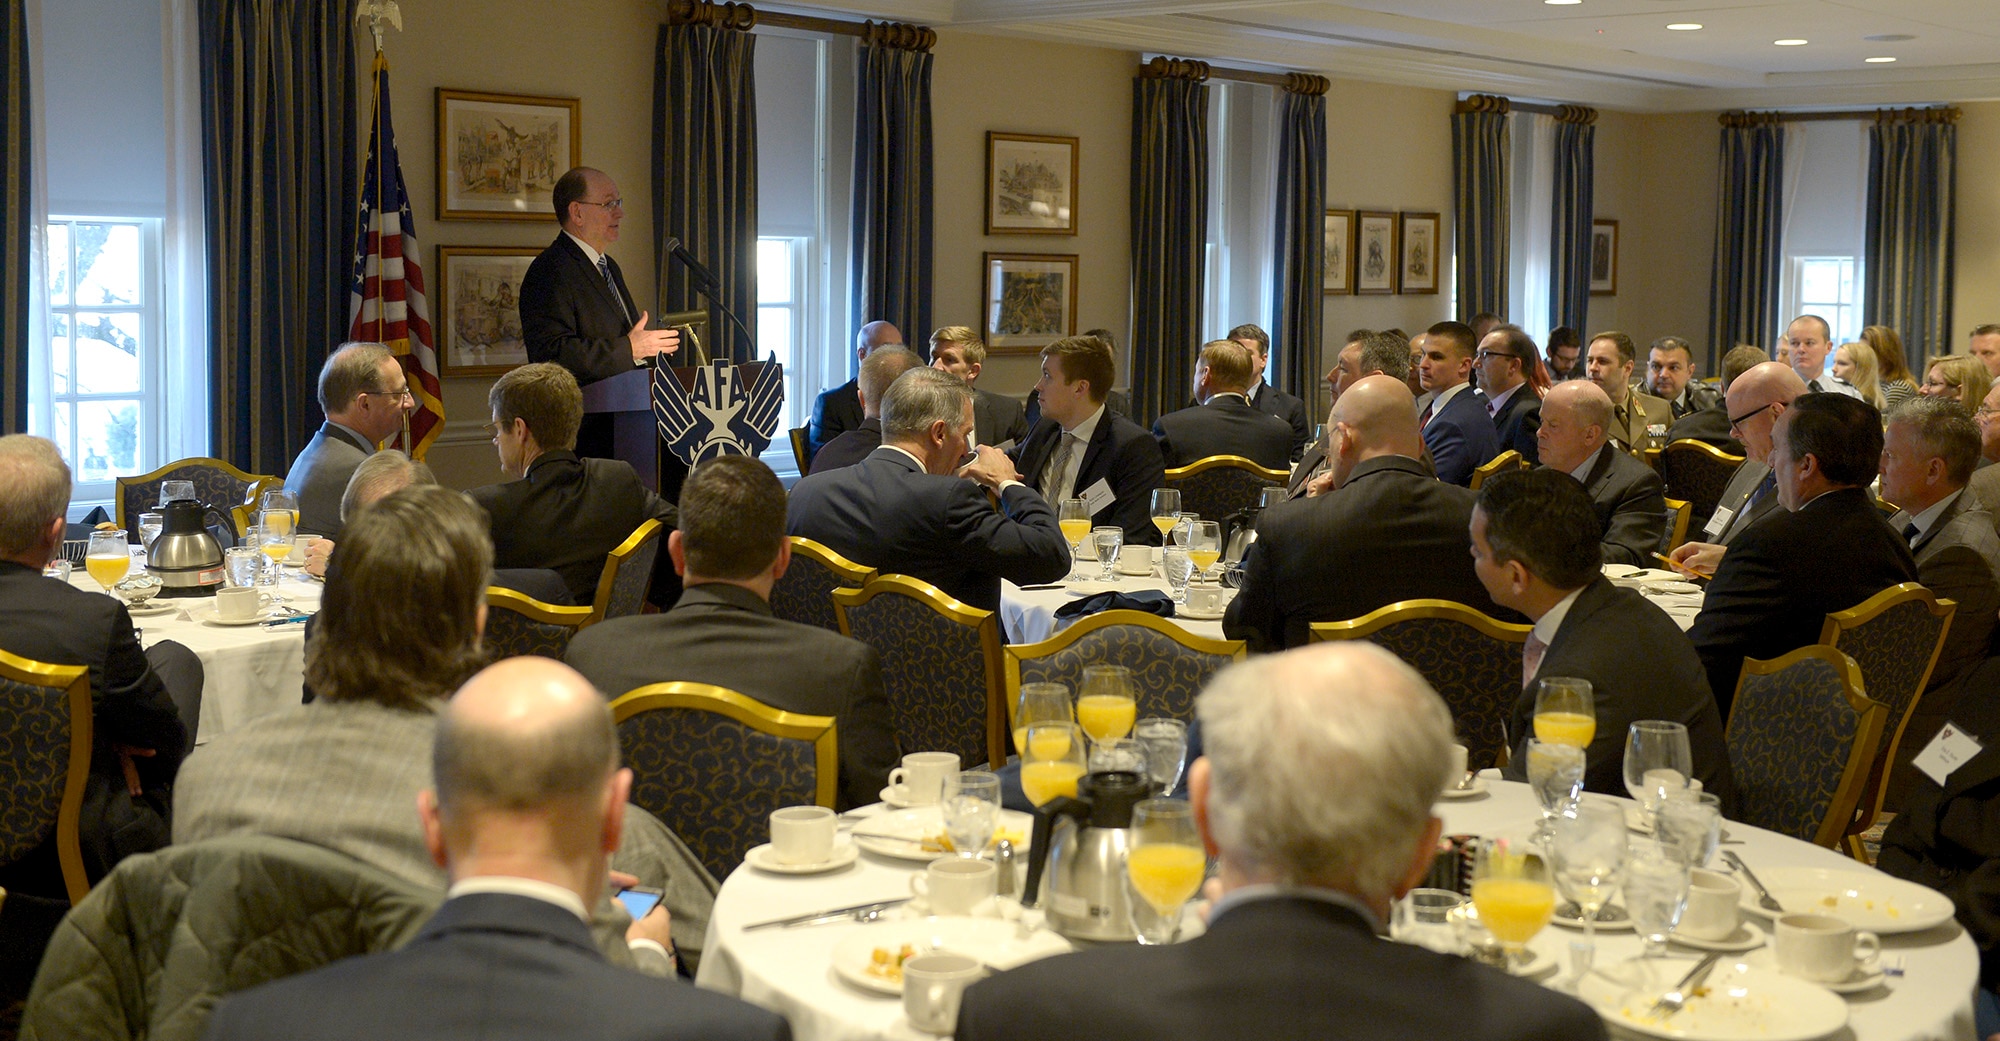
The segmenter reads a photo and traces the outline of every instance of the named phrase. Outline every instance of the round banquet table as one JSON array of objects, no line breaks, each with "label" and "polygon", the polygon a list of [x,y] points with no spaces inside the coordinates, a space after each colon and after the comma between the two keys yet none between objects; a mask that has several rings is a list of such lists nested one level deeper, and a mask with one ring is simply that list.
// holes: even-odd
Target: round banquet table
[{"label": "round banquet table", "polygon": [[[1025,589],[1003,579],[1001,591],[1001,619],[1006,641],[1011,644],[1035,643],[1049,638],[1056,630],[1054,612],[1065,604],[1079,598],[1076,585],[1065,583],[1062,588],[1051,589],[1035,587]],[[1116,575],[1108,585],[1093,578],[1085,588],[1094,593],[1109,589],[1129,593],[1145,590],[1169,591],[1169,586],[1165,579],[1156,575],[1146,576]],[[1201,620],[1176,617],[1170,621],[1192,634],[1218,640],[1223,638],[1221,619]],[[1098,566],[1093,562],[1086,565],[1094,576]],[[1233,596],[1235,591],[1227,590],[1228,595]]]},{"label": "round banquet table", "polygon": [[[842,982],[831,970],[831,949],[863,926],[847,922],[744,932],[748,923],[909,895],[909,877],[923,866],[863,851],[855,864],[821,875],[779,877],[744,865],[729,876],[716,899],[696,984],[743,998],[787,1017],[796,1041],[862,1041],[883,1038],[905,1041],[931,1037],[910,1027],[896,997],[870,993]],[[1979,969],[1977,951],[1969,936],[1953,921],[1925,931],[1882,936],[1883,964],[1901,964],[1905,973],[1872,990],[1848,996],[1849,1024],[1831,1037],[1839,1041],[1965,1041],[1974,1037],[1972,1000]],[[1442,801],[1435,807],[1447,834],[1517,833],[1531,826],[1540,813],[1527,786],[1488,775],[1484,793],[1468,799]],[[1869,872],[1873,870],[1832,851],[1737,823],[1728,824],[1723,848],[1735,851],[1753,868],[1814,867]],[[1596,965],[1607,965],[1637,955],[1641,941],[1627,931],[1598,933]],[[1567,966],[1568,943],[1582,933],[1551,924],[1528,945]],[[1700,955],[1675,945],[1670,955],[1686,959]],[[851,813],[849,818],[881,811],[879,805]],[[1723,870],[1719,855],[1710,866]]]}]

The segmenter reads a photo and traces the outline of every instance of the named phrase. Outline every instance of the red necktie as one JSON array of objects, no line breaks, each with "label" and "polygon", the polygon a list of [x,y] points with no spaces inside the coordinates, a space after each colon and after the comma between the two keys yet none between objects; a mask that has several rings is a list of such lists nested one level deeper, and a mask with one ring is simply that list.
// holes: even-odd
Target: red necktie
[{"label": "red necktie", "polygon": [[1524,646],[1523,663],[1523,689],[1533,682],[1548,646],[1531,632],[1528,637]]}]

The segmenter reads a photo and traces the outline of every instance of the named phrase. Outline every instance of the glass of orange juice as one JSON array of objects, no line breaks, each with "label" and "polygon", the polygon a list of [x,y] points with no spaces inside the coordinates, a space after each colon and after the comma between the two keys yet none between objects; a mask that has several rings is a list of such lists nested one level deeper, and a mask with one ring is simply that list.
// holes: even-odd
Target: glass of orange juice
[{"label": "glass of orange juice", "polygon": [[1180,521],[1181,511],[1181,494],[1178,489],[1161,488],[1153,490],[1151,501],[1151,521],[1162,534],[1163,542]]},{"label": "glass of orange juice", "polygon": [[1538,681],[1533,724],[1536,739],[1545,743],[1587,748],[1594,738],[1596,725],[1592,684],[1588,680],[1565,677],[1548,677]]},{"label": "glass of orange juice", "polygon": [[1059,528],[1072,550],[1073,562],[1072,572],[1064,581],[1076,581],[1082,578],[1075,564],[1077,551],[1092,531],[1091,515],[1086,500],[1078,497],[1061,500],[1058,506]]},{"label": "glass of orange juice", "polygon": [[90,576],[100,584],[107,593],[114,596],[113,587],[125,577],[130,566],[130,551],[126,531],[122,529],[92,530],[86,550],[85,566]]},{"label": "glass of orange juice", "polygon": [[1547,925],[1555,907],[1555,890],[1546,864],[1539,855],[1530,851],[1526,841],[1506,838],[1481,839],[1475,851],[1472,899],[1482,925],[1505,946],[1511,964],[1520,964],[1525,956],[1525,944]]},{"label": "glass of orange juice", "polygon": [[1101,742],[1128,736],[1136,720],[1136,701],[1131,671],[1123,666],[1109,665],[1092,665],[1084,667],[1076,705],[1076,720],[1093,740]]},{"label": "glass of orange juice", "polygon": [[1026,757],[1027,728],[1035,724],[1049,722],[1075,722],[1069,686],[1061,683],[1025,683],[1021,685],[1013,720],[1013,739],[1015,750]]},{"label": "glass of orange juice", "polygon": [[1081,727],[1073,722],[1035,723],[1027,727],[1021,758],[1020,780],[1024,794],[1034,806],[1041,807],[1058,796],[1076,797],[1078,780],[1086,771],[1086,747]]},{"label": "glass of orange juice", "polygon": [[1130,890],[1128,904],[1136,935],[1141,944],[1171,943],[1178,933],[1184,905],[1198,892],[1206,876],[1207,859],[1187,801],[1178,799],[1156,798],[1141,801],[1134,806],[1127,857],[1127,878]]}]

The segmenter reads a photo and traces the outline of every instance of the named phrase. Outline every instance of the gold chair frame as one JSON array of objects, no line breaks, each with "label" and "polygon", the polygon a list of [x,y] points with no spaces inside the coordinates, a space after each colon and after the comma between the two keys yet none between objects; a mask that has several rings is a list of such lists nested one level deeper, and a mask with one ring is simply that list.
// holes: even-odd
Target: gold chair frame
[{"label": "gold chair frame", "polygon": [[841,584],[858,588],[877,575],[877,569],[856,563],[823,544],[811,539],[799,536],[787,536],[794,555],[803,555],[826,567],[837,576]]},{"label": "gold chair frame", "polygon": [[1670,535],[1667,553],[1679,547],[1685,542],[1692,515],[1692,502],[1665,496],[1666,507],[1675,514],[1670,526]]},{"label": "gold chair frame", "polygon": [[1161,633],[1183,646],[1201,653],[1230,656],[1237,661],[1245,659],[1247,643],[1243,640],[1220,640],[1193,633],[1165,618],[1145,611],[1121,609],[1104,611],[1080,619],[1047,639],[1034,644],[1008,645],[1003,648],[1007,724],[1011,732],[1018,709],[1022,661],[1046,657],[1062,651],[1092,632],[1118,625],[1131,625]]},{"label": "gold chair frame", "polygon": [[1708,456],[1716,461],[1740,466],[1746,457],[1725,452],[1708,442],[1693,438],[1683,438],[1671,442],[1662,449],[1649,449],[1649,454],[1656,456],[1678,446],[1685,446],[1684,451],[1692,450]]},{"label": "gold chair frame", "polygon": [[58,862],[71,905],[81,902],[89,894],[90,884],[83,862],[79,837],[81,808],[90,771],[93,742],[93,711],[87,666],[64,666],[39,662],[0,650],[0,678],[40,687],[62,689],[67,697],[70,726],[70,754],[55,832]]},{"label": "gold chair frame", "polygon": [[[1837,850],[1866,786],[1869,765],[1882,734],[1887,707],[1866,696],[1859,665],[1851,657],[1831,646],[1815,644],[1799,648],[1778,658],[1769,660],[1745,659],[1735,694],[1740,697],[1744,679],[1750,676],[1775,674],[1806,658],[1818,658],[1833,665],[1844,681],[1847,701],[1860,717],[1853,745],[1825,817],[1821,822],[1813,841],[1817,845]],[[1730,726],[1737,715],[1732,710]]]},{"label": "gold chair frame", "polygon": [[616,698],[610,705],[616,725],[640,713],[660,709],[695,709],[723,715],[764,734],[782,738],[812,742],[815,760],[815,805],[831,808],[835,805],[838,778],[837,730],[835,717],[800,714],[777,709],[731,689],[698,682],[678,681],[643,685]]},{"label": "gold chair frame", "polygon": [[1525,468],[1525,461],[1517,450],[1508,449],[1501,452],[1486,463],[1474,468],[1469,481],[1469,490],[1477,491],[1487,479],[1497,474]]},{"label": "gold chair frame", "polygon": [[[649,518],[641,523],[630,536],[609,553],[591,605],[591,618],[584,624],[591,625],[604,620],[618,575],[625,562],[647,543],[655,539],[662,539],[665,527],[660,520]],[[659,552],[665,552],[664,543]]]},{"label": "gold chair frame", "polygon": [[789,436],[799,473],[803,476],[810,471],[811,452],[808,427],[789,428]]},{"label": "gold chair frame", "polygon": [[1919,677],[1914,693],[1898,719],[1884,721],[1884,731],[1890,735],[1886,745],[1879,747],[1870,765],[1867,781],[1851,824],[1846,829],[1846,851],[1857,860],[1867,862],[1861,835],[1872,827],[1882,811],[1888,787],[1889,775],[1906,728],[1927,687],[1953,620],[1958,603],[1948,598],[1940,598],[1920,583],[1909,582],[1886,588],[1856,606],[1827,614],[1818,643],[1836,649],[1841,635],[1874,619],[1890,608],[1911,601],[1923,602],[1932,615],[1942,619],[1938,637]]},{"label": "gold chair frame", "polygon": [[1249,458],[1238,455],[1217,455],[1202,458],[1181,467],[1167,469],[1164,473],[1166,482],[1170,485],[1177,481],[1189,478],[1211,469],[1228,467],[1246,470],[1270,483],[1284,486],[1289,480],[1290,474],[1289,470],[1276,470],[1263,467]]},{"label": "gold chair frame", "polygon": [[908,575],[876,575],[859,588],[836,589],[831,593],[842,635],[854,638],[847,609],[866,604],[878,595],[896,593],[918,599],[949,620],[976,630],[981,644],[987,699],[987,728],[986,741],[990,765],[997,767],[1006,761],[1007,709],[1004,702],[1003,645],[997,612],[971,607],[946,594],[935,586]]},{"label": "gold chair frame", "polygon": [[578,631],[590,624],[594,617],[594,609],[586,606],[571,606],[555,605],[540,601],[518,591],[498,586],[488,586],[484,602],[490,607],[503,607],[521,614],[536,622],[566,626]]},{"label": "gold chair frame", "polygon": [[[128,487],[163,478],[174,470],[191,465],[205,465],[217,467],[248,484],[244,501],[241,505],[246,506],[256,501],[254,496],[261,493],[263,483],[268,481],[282,483],[281,479],[273,476],[247,473],[224,460],[211,457],[188,457],[173,461],[145,474],[117,477],[114,481],[114,520],[120,527],[124,527],[126,491]],[[234,511],[239,504],[232,503],[227,508],[232,519],[237,519]],[[248,525],[239,525],[239,536]]]}]

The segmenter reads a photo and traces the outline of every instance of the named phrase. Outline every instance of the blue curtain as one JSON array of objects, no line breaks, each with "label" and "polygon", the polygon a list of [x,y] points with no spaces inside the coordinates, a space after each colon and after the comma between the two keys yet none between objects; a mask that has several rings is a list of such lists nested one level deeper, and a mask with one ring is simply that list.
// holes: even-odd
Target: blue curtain
[{"label": "blue curtain", "polygon": [[0,91],[4,91],[4,104],[0,104],[0,270],[6,274],[0,280],[0,435],[27,431],[29,387],[29,302],[33,293],[31,263],[33,225],[31,182],[32,167],[29,50],[25,0],[8,0],[4,20],[0,20]]},{"label": "blue curtain", "polygon": [[1327,159],[1325,120],[1326,92],[1331,83],[1323,76],[1291,73],[1282,99],[1274,243],[1276,277],[1272,303],[1272,346],[1276,364],[1276,386],[1309,402],[1317,400],[1318,358],[1322,332],[1323,221]]},{"label": "blue curtain", "polygon": [[1782,259],[1782,188],[1784,165],[1784,130],[1774,113],[1728,112],[1720,117],[1722,123],[1716,234],[1712,269],[1711,324],[1706,371],[1719,371],[1719,357],[1740,342],[1771,349],[1779,334],[1779,300]]},{"label": "blue curtain", "polygon": [[1208,158],[1206,63],[1158,57],[1140,68],[1134,86],[1130,213],[1132,262],[1132,417],[1143,425],[1187,402],[1196,350],[1200,344],[1207,222]]},{"label": "blue curtain", "polygon": [[861,40],[852,195],[852,317],[855,324],[884,319],[896,325],[913,348],[923,351],[929,333],[933,276],[933,211],[931,81],[935,33],[928,28],[870,21]]},{"label": "blue curtain", "polygon": [[1459,101],[1453,116],[1452,132],[1455,215],[1457,318],[1462,321],[1482,312],[1505,314],[1508,308],[1510,209],[1509,170],[1509,104],[1506,98],[1490,95],[1473,95]]},{"label": "blue curtain", "polygon": [[317,374],[329,350],[344,339],[348,328],[350,236],[359,193],[357,63],[351,4],[318,0],[198,0],[205,212],[211,334],[212,443],[216,455],[255,473],[283,474],[322,420],[316,397]]},{"label": "blue curtain", "polygon": [[1550,326],[1584,329],[1587,322],[1593,212],[1594,134],[1595,110],[1565,104],[1558,115],[1554,140]]},{"label": "blue curtain", "polygon": [[1919,370],[1928,355],[1950,353],[1955,257],[1954,230],[1956,171],[1956,108],[1881,112],[1870,133],[1866,258],[1863,292],[1864,322],[1890,326],[1901,334],[1912,370]]},{"label": "blue curtain", "polygon": [[[756,277],[758,166],[754,64],[754,12],[746,4],[669,4],[669,21],[658,32],[654,94],[652,187],[655,221],[653,237],[659,307],[668,312],[711,308],[686,267],[671,257],[666,240],[678,237],[684,249],[708,268],[720,284],[718,295],[755,336],[757,325]],[[718,309],[709,323],[711,356],[741,363],[759,355]]]}]

